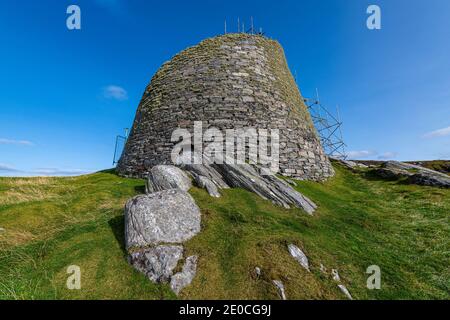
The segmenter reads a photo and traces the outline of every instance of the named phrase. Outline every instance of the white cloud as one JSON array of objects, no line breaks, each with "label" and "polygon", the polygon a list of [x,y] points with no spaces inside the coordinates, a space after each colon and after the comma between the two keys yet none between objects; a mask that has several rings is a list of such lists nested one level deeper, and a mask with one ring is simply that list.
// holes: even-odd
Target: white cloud
[{"label": "white cloud", "polygon": [[11,166],[6,164],[0,163],[0,172],[18,172],[20,171]]},{"label": "white cloud", "polygon": [[94,172],[94,170],[72,169],[50,168],[39,168],[31,170],[21,170],[14,167],[8,164],[0,163],[0,176],[22,177],[35,176],[74,176],[86,174]]},{"label": "white cloud", "polygon": [[349,159],[351,159],[366,158],[371,157],[376,155],[376,152],[372,151],[364,150],[360,151],[351,151],[347,152],[347,155]]},{"label": "white cloud", "polygon": [[108,99],[113,99],[121,101],[126,100],[128,99],[128,95],[127,91],[123,88],[119,86],[113,85],[109,85],[103,89],[103,96]]},{"label": "white cloud", "polygon": [[395,152],[387,152],[380,154],[377,158],[380,160],[386,160],[395,158],[398,154]]},{"label": "white cloud", "polygon": [[440,129],[430,132],[429,132],[422,136],[425,138],[430,138],[441,137],[450,135],[450,126],[445,128]]},{"label": "white cloud", "polygon": [[35,175],[54,176],[68,176],[85,174],[90,172],[90,171],[79,169],[70,169],[50,168],[39,168],[31,171],[29,172]]},{"label": "white cloud", "polygon": [[25,145],[30,146],[34,145],[33,143],[27,140],[16,140],[12,139],[0,138],[0,144],[4,144],[21,145]]}]

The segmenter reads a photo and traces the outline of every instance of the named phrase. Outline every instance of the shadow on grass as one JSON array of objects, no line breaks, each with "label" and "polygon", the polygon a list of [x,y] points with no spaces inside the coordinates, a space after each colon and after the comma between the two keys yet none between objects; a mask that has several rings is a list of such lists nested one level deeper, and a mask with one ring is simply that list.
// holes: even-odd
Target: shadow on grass
[{"label": "shadow on grass", "polygon": [[124,218],[122,215],[113,218],[108,221],[108,223],[115,237],[115,238],[119,245],[123,253],[124,258],[126,259],[127,257],[127,252],[125,246]]},{"label": "shadow on grass", "polygon": [[412,184],[408,177],[383,177],[378,175],[375,169],[364,173],[363,176],[366,179],[370,181],[379,181],[390,182],[399,185],[410,185]]},{"label": "shadow on grass", "polygon": [[366,179],[370,181],[390,181],[392,182],[400,180],[398,178],[390,177],[383,177],[379,175],[376,171],[377,170],[370,170],[363,173],[362,172],[362,176]]},{"label": "shadow on grass", "polygon": [[138,185],[140,186],[136,186],[134,187],[135,191],[136,192],[140,194],[143,194],[147,193],[145,191],[145,185]]}]

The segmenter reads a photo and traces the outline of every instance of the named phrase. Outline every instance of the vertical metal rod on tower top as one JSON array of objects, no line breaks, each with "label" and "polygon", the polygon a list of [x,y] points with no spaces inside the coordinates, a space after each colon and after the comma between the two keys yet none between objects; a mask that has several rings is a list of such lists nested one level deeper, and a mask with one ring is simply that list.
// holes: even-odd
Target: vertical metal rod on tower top
[{"label": "vertical metal rod on tower top", "polygon": [[254,27],[253,16],[251,16],[251,34],[254,34]]},{"label": "vertical metal rod on tower top", "polygon": [[227,34],[227,23],[225,18],[224,25],[224,34]]},{"label": "vertical metal rod on tower top", "polygon": [[240,20],[238,16],[238,22],[237,20],[238,24],[238,34],[240,31]]}]

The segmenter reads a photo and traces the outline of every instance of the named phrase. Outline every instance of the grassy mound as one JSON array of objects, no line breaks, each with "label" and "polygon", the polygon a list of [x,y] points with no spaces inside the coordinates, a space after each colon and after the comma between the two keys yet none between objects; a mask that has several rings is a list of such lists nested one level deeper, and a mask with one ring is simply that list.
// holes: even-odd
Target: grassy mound
[{"label": "grassy mound", "polygon": [[[299,182],[298,189],[318,204],[319,208],[314,217],[308,216],[298,209],[287,210],[273,205],[253,194],[239,189],[225,190],[221,199],[210,198],[204,190],[193,188],[191,193],[202,210],[202,232],[184,245],[188,254],[200,255],[198,271],[193,283],[182,292],[180,298],[203,299],[230,298],[279,299],[271,280],[278,279],[284,282],[288,299],[345,299],[330,276],[319,271],[319,265],[338,269],[343,281],[355,299],[449,299],[450,231],[448,211],[450,213],[450,190],[402,184],[398,181],[382,181],[335,165],[336,176],[325,183]],[[0,299],[172,299],[177,298],[166,285],[155,285],[128,265],[123,246],[123,207],[127,199],[143,191],[143,180],[121,178],[109,171],[89,175],[67,178],[0,178],[0,229],[0,260]],[[305,271],[290,257],[286,247],[288,243],[296,243],[310,258],[312,273]],[[382,274],[381,290],[367,290],[365,268],[374,264],[380,266]],[[71,265],[81,266],[81,290],[66,289],[67,269]],[[255,266],[261,267],[263,274],[258,278],[254,273]]]}]

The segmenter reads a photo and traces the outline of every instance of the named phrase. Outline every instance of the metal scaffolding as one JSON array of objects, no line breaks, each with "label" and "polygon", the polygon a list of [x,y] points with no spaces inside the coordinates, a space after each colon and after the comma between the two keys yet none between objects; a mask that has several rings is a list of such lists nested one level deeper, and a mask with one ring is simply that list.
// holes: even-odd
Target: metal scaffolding
[{"label": "metal scaffolding", "polygon": [[343,122],[340,120],[339,107],[336,107],[336,115],[333,115],[320,101],[318,92],[316,89],[316,97],[312,99],[310,98],[304,98],[304,101],[308,108],[312,119],[321,141],[322,146],[325,152],[329,157],[346,160],[347,156],[345,151],[346,145],[344,142],[342,134],[342,126]]},{"label": "metal scaffolding", "polygon": [[116,137],[114,153],[113,160],[113,166],[117,164],[119,159],[121,155],[127,139],[128,139],[128,136],[129,128],[125,128],[125,134],[124,136],[120,135],[117,135]]}]

